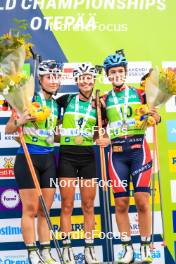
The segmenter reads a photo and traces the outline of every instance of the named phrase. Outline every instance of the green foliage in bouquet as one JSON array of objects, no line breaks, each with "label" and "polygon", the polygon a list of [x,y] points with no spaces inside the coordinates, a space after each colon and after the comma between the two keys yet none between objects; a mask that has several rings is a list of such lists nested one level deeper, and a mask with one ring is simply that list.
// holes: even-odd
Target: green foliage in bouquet
[{"label": "green foliage in bouquet", "polygon": [[32,47],[32,43],[28,42],[28,41],[31,37],[31,35],[29,34],[21,33],[22,30],[27,30],[27,26],[26,20],[22,20],[14,19],[15,25],[16,23],[16,28],[12,29],[9,30],[9,32],[0,37],[0,63],[5,58],[11,53],[15,50],[22,46],[24,46],[25,50],[25,58],[28,59],[32,56],[31,52],[30,51],[30,47]]}]

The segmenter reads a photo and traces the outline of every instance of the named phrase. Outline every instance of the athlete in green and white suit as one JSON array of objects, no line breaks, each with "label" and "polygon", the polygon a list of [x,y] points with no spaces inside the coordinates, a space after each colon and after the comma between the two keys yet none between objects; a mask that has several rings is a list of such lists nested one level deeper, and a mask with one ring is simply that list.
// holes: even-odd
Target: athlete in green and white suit
[{"label": "athlete in green and white suit", "polygon": [[[54,132],[59,116],[58,105],[51,96],[56,92],[60,85],[61,64],[51,60],[47,60],[40,63],[38,67],[38,76],[40,83],[41,91],[37,93],[33,99],[41,105],[39,106],[47,106],[51,112],[50,116],[45,121],[39,122],[35,121],[35,118],[31,117],[27,109],[16,121],[12,115],[6,126],[6,133],[13,133],[17,131],[18,127],[22,126],[23,128],[24,138],[33,163],[34,167],[46,205],[48,211],[50,211],[54,198],[55,186],[50,184],[50,179],[56,180],[57,176],[56,171],[56,167],[54,155]],[[14,167],[14,172],[18,187],[22,204],[22,219],[21,223],[24,242],[28,251],[28,255],[30,264],[59,264],[51,255],[50,250],[51,250],[50,243],[50,231],[44,214],[41,208],[38,197],[26,159],[22,146],[18,149]],[[40,253],[36,244],[36,239],[37,235],[40,243]],[[38,228],[36,237],[35,224],[35,218],[37,214],[37,222]]]},{"label": "athlete in green and white suit", "polygon": [[94,201],[96,193],[96,180],[97,176],[95,155],[93,146],[94,144],[94,129],[97,123],[95,103],[93,96],[93,89],[95,82],[96,69],[88,64],[81,64],[73,72],[77,84],[79,88],[79,93],[75,95],[67,95],[63,96],[57,100],[59,106],[64,107],[63,121],[62,121],[60,154],[59,167],[59,174],[61,198],[61,231],[67,236],[63,238],[63,259],[65,263],[75,263],[73,251],[71,245],[70,237],[71,227],[71,217],[74,203],[75,185],[74,183],[76,178],[79,178],[79,184],[81,195],[81,204],[84,217],[85,247],[85,262],[89,264],[98,263],[98,261],[95,254],[93,240],[94,236],[92,232],[94,229],[95,222],[94,217]]}]

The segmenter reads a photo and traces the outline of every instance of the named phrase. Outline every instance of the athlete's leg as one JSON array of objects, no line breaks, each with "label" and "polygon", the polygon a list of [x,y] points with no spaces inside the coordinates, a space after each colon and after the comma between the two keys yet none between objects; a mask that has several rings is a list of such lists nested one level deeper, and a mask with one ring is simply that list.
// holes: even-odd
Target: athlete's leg
[{"label": "athlete's leg", "polygon": [[[38,212],[38,222],[37,227],[38,231],[39,241],[42,242],[50,241],[50,233],[46,219],[46,217],[42,208],[40,204]],[[43,190],[42,188],[42,193],[46,206],[48,212],[49,212],[53,202],[55,190],[54,188],[44,188]]]},{"label": "athlete's leg", "polygon": [[110,152],[109,163],[109,173],[113,189],[115,201],[115,205],[116,219],[118,227],[120,233],[126,233],[129,237],[130,235],[130,226],[128,213],[129,205],[129,191],[130,177],[128,165],[126,161],[127,154],[122,153],[122,152],[118,153],[114,153]]},{"label": "athlete's leg", "polygon": [[63,252],[62,254],[64,262],[69,264],[73,263],[74,264],[75,263],[73,250],[71,245],[70,232],[72,231],[71,226],[71,217],[73,209],[74,204],[75,186],[76,179],[74,178],[70,178],[60,177],[59,180],[60,184],[61,204],[61,210],[60,223],[62,235],[62,239]]},{"label": "athlete's leg", "polygon": [[[25,244],[31,244],[36,242],[35,229],[34,221],[37,214],[37,213],[39,206],[38,196],[36,190],[34,189],[20,189],[19,191],[21,200],[22,202],[22,213],[21,224],[23,237]],[[32,196],[32,200],[31,198]]]},{"label": "athlete's leg", "polygon": [[71,217],[73,209],[74,203],[74,199],[76,184],[77,170],[76,163],[74,159],[74,158],[73,154],[70,160],[70,155],[62,155],[61,153],[59,164],[59,169],[58,173],[59,179],[59,185],[61,197],[61,218],[60,223],[62,235],[62,240],[63,252],[62,256],[65,263],[75,263],[73,251],[71,244],[70,233],[72,231],[71,226]]},{"label": "athlete's leg", "polygon": [[[37,213],[39,207],[39,203],[37,193],[34,187],[33,181],[24,154],[18,154],[15,161],[14,168],[14,172],[15,176],[19,189],[20,196],[22,204],[22,217],[21,222],[22,232],[25,244],[30,244],[35,243],[36,239],[35,238],[35,231],[34,220]],[[35,170],[38,177],[38,172],[36,167]]]},{"label": "athlete's leg", "polygon": [[118,263],[130,263],[133,261],[134,257],[133,249],[131,239],[130,225],[128,212],[129,206],[129,194],[130,174],[128,162],[128,152],[112,153],[110,151],[109,164],[109,170],[110,178],[112,182],[113,192],[114,190],[115,206],[116,220],[117,224],[120,234],[121,242],[123,251],[121,253],[119,258],[118,259]]},{"label": "athlete's leg", "polygon": [[82,209],[84,216],[84,230],[86,235],[87,233],[87,238],[92,238],[92,234],[91,236],[92,230],[93,230],[95,225],[94,212],[94,202],[96,193],[96,189],[97,183],[96,185],[96,180],[90,179],[83,179],[79,181],[81,182],[80,183],[81,201]]},{"label": "athlete's leg", "polygon": [[94,202],[96,193],[96,179],[82,179],[80,182],[81,201],[83,214],[84,214],[84,222],[85,242],[85,247],[84,251],[85,259],[85,263],[89,264],[98,263],[100,263],[99,262],[96,256],[94,246],[94,238],[93,231],[95,228],[94,206]]},{"label": "athlete's leg", "polygon": [[92,156],[84,158],[80,164],[80,166],[78,170],[78,176],[80,179],[79,184],[81,195],[81,201],[82,209],[84,216],[84,221],[85,243],[85,250],[84,248],[85,263],[89,264],[98,263],[100,263],[99,262],[96,256],[94,246],[94,235],[93,231],[95,228],[94,204],[95,196],[96,196],[97,178],[96,164],[95,159],[93,154]]},{"label": "athlete's leg", "polygon": [[131,236],[130,227],[129,217],[128,213],[129,207],[129,197],[117,197],[119,198],[115,198],[115,208],[116,220],[120,234],[122,235],[120,236]]},{"label": "athlete's leg", "polygon": [[138,213],[139,223],[139,227],[141,236],[150,236],[151,234],[151,216],[149,200],[150,196],[150,184],[151,174],[152,164],[150,151],[145,139],[144,138],[143,146],[139,149],[133,150],[133,159],[131,163],[131,167],[132,177],[134,188],[134,196]]},{"label": "athlete's leg", "polygon": [[[95,221],[94,216],[94,203],[96,192],[96,186],[97,188],[96,180],[97,176],[96,169],[96,163],[94,157],[90,158],[84,160],[79,168],[78,172],[78,176],[80,180],[79,183],[80,190],[81,194],[81,201],[82,209],[84,216],[84,232],[87,233],[91,233],[94,228]],[[87,237],[92,237],[91,235]]]},{"label": "athlete's leg", "polygon": [[144,237],[149,237],[151,234],[151,213],[149,201],[150,197],[150,195],[149,193],[141,192],[136,192],[134,195],[136,205],[138,213],[138,217],[139,225],[140,235]]},{"label": "athlete's leg", "polygon": [[[56,181],[56,167],[54,157],[54,152],[53,154],[52,152],[47,154],[41,155],[40,164],[40,185],[42,192],[43,197],[45,202],[48,213],[50,213],[50,210],[54,199],[55,189],[53,182],[55,183]],[[50,232],[43,209],[40,204],[38,212],[38,227],[37,225],[38,230],[38,234],[40,243],[44,243],[48,241],[50,241]]]},{"label": "athlete's leg", "polygon": [[135,201],[138,213],[139,228],[141,237],[141,255],[142,261],[151,262],[152,262],[152,260],[150,252],[150,246],[149,248],[151,237],[151,213],[149,200],[150,198],[150,183],[152,168],[152,163],[151,156],[148,144],[147,144],[145,139],[144,139],[142,148],[134,150],[133,155],[133,161],[131,165],[132,176],[134,188],[135,193],[134,194]]},{"label": "athlete's leg", "polygon": [[75,183],[76,179],[74,178],[64,178],[60,177],[59,180],[60,184],[61,202],[61,231],[65,234],[69,235],[69,232],[71,232],[71,217],[73,209],[74,203],[75,187]]},{"label": "athlete's leg", "polygon": [[[51,253],[50,238],[50,232],[46,219],[46,217],[42,208],[40,204],[38,212],[38,226],[37,224],[38,229],[38,233],[40,244],[40,251],[41,255],[45,262],[45,264],[57,264],[56,260],[52,257]],[[53,202],[55,190],[55,188],[44,188],[42,189],[42,193],[46,206],[48,212],[49,212]],[[56,233],[56,239],[57,237],[58,233],[57,235]]]}]

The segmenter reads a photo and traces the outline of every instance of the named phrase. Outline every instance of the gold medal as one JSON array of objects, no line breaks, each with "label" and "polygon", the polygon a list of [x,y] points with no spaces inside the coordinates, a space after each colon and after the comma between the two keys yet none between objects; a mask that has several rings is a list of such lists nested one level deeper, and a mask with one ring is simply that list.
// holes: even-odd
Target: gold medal
[{"label": "gold medal", "polygon": [[81,145],[83,142],[83,137],[80,135],[79,135],[75,137],[75,143],[79,145]]}]

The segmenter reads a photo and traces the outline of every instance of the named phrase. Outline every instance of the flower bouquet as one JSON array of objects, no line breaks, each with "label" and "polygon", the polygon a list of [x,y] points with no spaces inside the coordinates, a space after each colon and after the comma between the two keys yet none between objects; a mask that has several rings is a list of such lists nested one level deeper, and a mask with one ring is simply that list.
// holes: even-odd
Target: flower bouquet
[{"label": "flower bouquet", "polygon": [[15,19],[16,29],[12,29],[7,33],[0,37],[0,92],[3,96],[14,109],[20,114],[24,112],[27,109],[31,115],[31,116],[35,117],[37,122],[40,122],[46,119],[51,113],[48,107],[42,107],[37,103],[32,103],[32,99],[34,94],[34,81],[33,76],[28,76],[22,73],[25,60],[30,58],[32,54],[31,55],[30,48],[32,47],[32,43],[26,41],[30,38],[30,34],[21,34],[21,30],[27,30],[27,25],[24,20],[19,20]]},{"label": "flower bouquet", "polygon": [[143,105],[136,109],[136,114],[135,118],[136,122],[135,126],[138,128],[145,129],[150,126],[152,126],[156,124],[155,119],[150,115],[149,114],[149,108],[154,107],[159,107],[161,106],[169,100],[172,95],[176,95],[176,69],[170,68],[158,70],[160,69],[156,68],[155,68],[148,73],[146,78],[144,82],[143,82],[147,100],[147,105]]},{"label": "flower bouquet", "polygon": [[31,36],[28,34],[21,33],[21,30],[25,30],[27,29],[27,25],[24,20],[22,20],[14,19],[16,25],[16,29],[10,29],[9,32],[0,37],[0,68],[3,73],[7,75],[13,74],[12,73],[12,67],[14,68],[15,66],[15,71],[18,72],[22,72],[23,65],[25,60],[30,58],[32,55],[30,51],[31,46],[32,48],[32,43],[28,42],[28,40]]},{"label": "flower bouquet", "polygon": [[160,69],[156,68],[155,68],[146,80],[145,85],[145,91],[147,98],[147,103],[152,107],[160,106],[167,102],[170,98],[172,95],[176,95],[176,69],[170,68],[158,70]]},{"label": "flower bouquet", "polygon": [[21,34],[20,32],[22,29],[26,31],[27,25],[24,20],[19,20],[15,19],[16,28],[11,30],[7,33],[0,37],[0,92],[3,96],[13,108],[17,110],[18,113],[22,113],[26,109],[30,108],[32,98],[34,93],[34,81],[32,76],[28,76],[22,73],[25,60],[29,58],[32,54],[30,52],[30,47],[32,47],[32,44],[25,41],[31,36],[28,34]]}]

